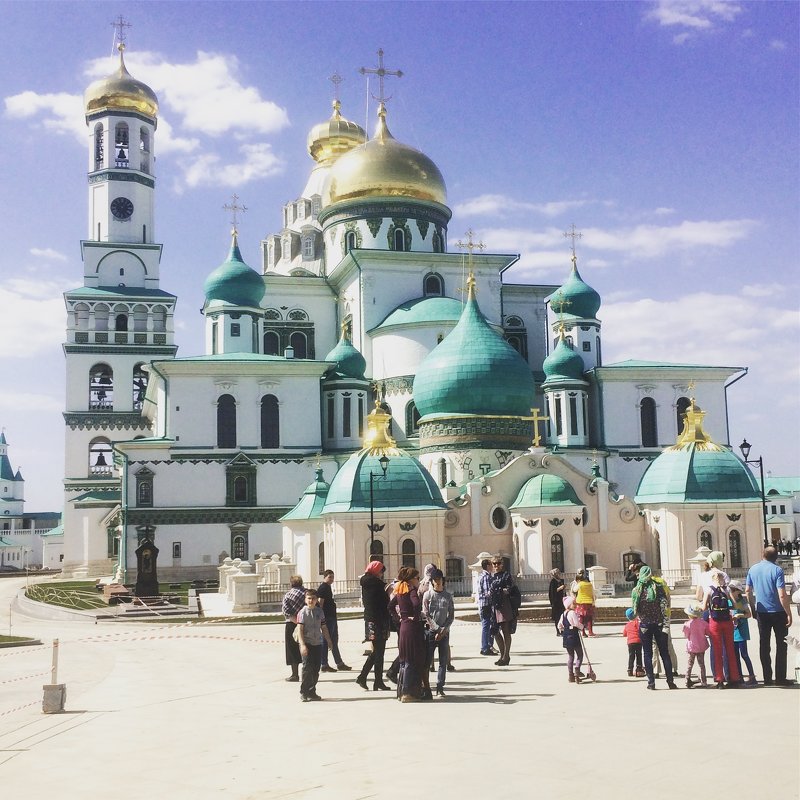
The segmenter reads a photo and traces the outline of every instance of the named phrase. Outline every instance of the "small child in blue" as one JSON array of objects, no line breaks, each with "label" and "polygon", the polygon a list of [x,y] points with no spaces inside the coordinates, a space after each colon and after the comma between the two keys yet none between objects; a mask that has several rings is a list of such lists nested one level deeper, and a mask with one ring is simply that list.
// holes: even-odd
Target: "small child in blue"
[{"label": "small child in blue", "polygon": [[581,632],[584,627],[577,614],[573,609],[574,603],[574,597],[568,595],[563,601],[565,610],[560,619],[557,627],[563,638],[563,647],[567,650],[568,656],[567,665],[570,683],[580,683],[583,675],[580,671],[583,658],[583,647],[581,641]]},{"label": "small child in blue", "polygon": [[739,665],[740,674],[744,675],[741,666],[742,659],[747,667],[748,675],[745,685],[751,687],[757,685],[752,662],[748,654],[747,645],[750,635],[748,620],[752,615],[749,604],[743,594],[743,587],[740,581],[734,580],[729,582],[728,589],[730,596],[729,604],[731,608],[734,625],[734,643],[737,661]]}]

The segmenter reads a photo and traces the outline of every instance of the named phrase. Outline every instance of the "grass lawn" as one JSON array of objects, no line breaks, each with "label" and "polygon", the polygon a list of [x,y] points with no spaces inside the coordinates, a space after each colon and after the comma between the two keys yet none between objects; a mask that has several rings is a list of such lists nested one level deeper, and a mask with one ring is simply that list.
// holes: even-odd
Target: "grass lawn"
[{"label": "grass lawn", "polygon": [[7,645],[22,643],[27,642],[36,642],[37,640],[30,637],[17,636],[5,635],[0,635],[0,647]]},{"label": "grass lawn", "polygon": [[[33,600],[59,606],[81,610],[107,608],[108,606],[104,599],[102,591],[97,591],[95,581],[58,581],[50,583],[38,583],[30,585],[26,591],[26,596]],[[187,605],[190,583],[182,583],[180,589],[170,590],[170,583],[159,583],[159,593],[178,598],[179,605]]]}]

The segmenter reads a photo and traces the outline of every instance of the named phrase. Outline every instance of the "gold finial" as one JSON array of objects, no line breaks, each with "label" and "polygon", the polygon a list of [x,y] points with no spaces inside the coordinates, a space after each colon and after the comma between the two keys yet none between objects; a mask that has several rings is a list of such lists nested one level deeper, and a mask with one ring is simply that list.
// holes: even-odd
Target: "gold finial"
[{"label": "gold finial", "polygon": [[240,198],[235,192],[232,196],[232,203],[223,205],[223,210],[232,212],[231,225],[232,223],[232,232],[234,235],[238,235],[238,226],[237,215],[239,212],[244,213],[248,210],[246,206],[237,204]]},{"label": "gold finial", "polygon": [[572,239],[571,247],[573,268],[577,268],[576,244],[576,240],[582,238],[582,233],[578,232],[574,223],[573,223],[569,231],[563,233],[564,237]]},{"label": "gold finial", "polygon": [[402,70],[387,70],[384,66],[383,60],[384,52],[382,48],[377,51],[378,59],[378,68],[371,68],[361,67],[359,70],[360,74],[365,75],[374,74],[378,76],[379,82],[379,95],[370,95],[380,104],[379,109],[379,117],[382,110],[385,117],[385,102],[391,98],[391,96],[385,96],[384,91],[384,79],[388,76],[395,76],[399,78],[403,76]]},{"label": "gold finial", "polygon": [[687,390],[690,396],[689,399],[692,406],[695,402],[694,391],[696,387],[694,380],[693,379],[689,381],[687,386]]},{"label": "gold finial", "polygon": [[539,408],[531,408],[532,415],[531,420],[532,418],[534,429],[534,436],[532,441],[533,447],[539,447],[541,442],[541,436],[539,432],[539,422],[549,421],[549,416],[539,416]]},{"label": "gold finial", "polygon": [[666,449],[670,451],[686,450],[694,443],[697,450],[704,451],[720,451],[724,449],[712,441],[711,437],[703,430],[702,424],[706,413],[695,404],[694,398],[690,398],[690,403],[684,415],[684,425],[675,445]]},{"label": "gold finial", "polygon": [[391,422],[391,415],[384,410],[379,401],[376,397],[374,408],[367,417],[367,430],[364,439],[362,452],[367,451],[372,455],[395,455],[399,453],[395,440],[391,435],[389,429]]}]

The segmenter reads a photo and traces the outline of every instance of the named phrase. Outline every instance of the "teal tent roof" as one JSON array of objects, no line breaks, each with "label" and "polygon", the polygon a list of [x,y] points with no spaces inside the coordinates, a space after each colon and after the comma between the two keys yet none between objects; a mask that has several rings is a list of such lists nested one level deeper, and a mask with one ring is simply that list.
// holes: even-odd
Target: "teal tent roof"
[{"label": "teal tent roof", "polygon": [[12,481],[16,480],[16,477],[7,454],[3,454],[0,458],[0,479]]},{"label": "teal tent roof", "polygon": [[760,490],[749,468],[730,450],[719,448],[708,450],[693,443],[685,448],[669,448],[652,462],[642,477],[635,495],[636,502],[641,504],[670,503],[760,501]]},{"label": "teal tent roof", "polygon": [[553,309],[558,315],[562,314],[584,319],[595,319],[601,304],[600,296],[595,290],[583,281],[577,268],[577,259],[573,258],[573,265],[569,277],[562,286],[548,298]]},{"label": "teal tent roof", "polygon": [[265,286],[262,276],[246,264],[243,260],[238,246],[236,233],[234,232],[228,258],[215,270],[207,278],[204,285],[204,290],[207,302],[216,300],[239,306],[258,307],[265,293]]},{"label": "teal tent roof", "polygon": [[473,290],[474,284],[470,284],[469,295],[458,322],[451,332],[424,360],[418,370],[413,383],[414,402],[422,417],[434,414],[459,413],[463,414],[525,416],[529,414],[534,392],[533,376],[527,363],[489,324],[479,308]]},{"label": "teal tent roof", "polygon": [[446,322],[457,322],[461,316],[463,309],[463,303],[453,298],[436,296],[438,297],[423,297],[404,302],[395,308],[374,330],[379,330],[400,325]]},{"label": "teal tent roof", "polygon": [[365,376],[366,361],[362,354],[355,348],[344,330],[337,344],[328,354],[324,360],[336,364],[327,373],[327,377],[339,377],[363,380]]},{"label": "teal tent roof", "polygon": [[562,335],[553,351],[543,362],[543,368],[546,378],[544,385],[565,380],[583,380],[585,366],[582,358],[567,342]]},{"label": "teal tent roof", "polygon": [[540,474],[529,479],[521,488],[515,500],[511,505],[511,509],[518,508],[552,506],[579,506],[583,505],[578,498],[574,489],[567,481],[558,476],[549,474]]},{"label": "teal tent roof", "polygon": [[385,478],[379,460],[383,451],[377,450],[363,450],[352,455],[341,468],[331,483],[323,513],[330,513],[354,511],[370,511],[370,471],[376,476],[373,481],[374,509],[382,511],[407,510],[433,510],[446,508],[440,490],[430,474],[417,460],[402,450],[393,449],[387,452],[389,459]]},{"label": "teal tent roof", "polygon": [[121,500],[121,492],[118,490],[96,490],[96,491],[84,493],[73,500],[74,503],[98,503],[102,504],[119,503]]},{"label": "teal tent roof", "polygon": [[306,489],[297,505],[281,518],[281,521],[290,520],[316,519],[320,518],[331,486],[323,479],[323,470],[317,467],[315,479]]}]

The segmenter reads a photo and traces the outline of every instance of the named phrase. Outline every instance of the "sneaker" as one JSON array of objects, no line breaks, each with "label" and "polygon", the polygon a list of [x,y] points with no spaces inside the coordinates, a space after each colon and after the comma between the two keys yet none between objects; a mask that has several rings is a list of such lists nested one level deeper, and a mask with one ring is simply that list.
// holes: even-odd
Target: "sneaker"
[{"label": "sneaker", "polygon": [[444,691],[443,688],[438,688],[437,686],[436,692],[436,696],[439,697],[444,697],[446,696]]},{"label": "sneaker", "polygon": [[746,682],[747,686],[757,686],[757,681],[755,677],[756,676],[750,676]]},{"label": "sneaker", "polygon": [[338,663],[336,666],[339,671],[351,671],[352,669],[353,668],[343,663]]},{"label": "sneaker", "polygon": [[305,695],[301,695],[301,702],[309,702],[311,698],[309,696]]},{"label": "sneaker", "polygon": [[337,672],[337,669],[326,665],[320,668],[320,672],[329,673],[333,673]]},{"label": "sneaker", "polygon": [[673,681],[668,681],[667,684],[669,689],[678,689],[678,688],[677,684]]},{"label": "sneaker", "polygon": [[653,683],[649,683],[646,685],[646,689],[649,690],[655,690],[656,688],[655,684]]},{"label": "sneaker", "polygon": [[290,676],[286,678],[286,682],[299,682],[299,675],[290,675]]},{"label": "sneaker", "polygon": [[715,688],[721,690],[721,689],[725,689],[726,687],[723,681],[716,681],[715,684]]},{"label": "sneaker", "polygon": [[400,702],[405,703],[418,702],[418,698],[416,696],[409,694],[405,694],[400,697]]},{"label": "sneaker", "polygon": [[323,699],[314,691],[313,691],[307,695],[306,699],[312,701],[322,701]]}]

